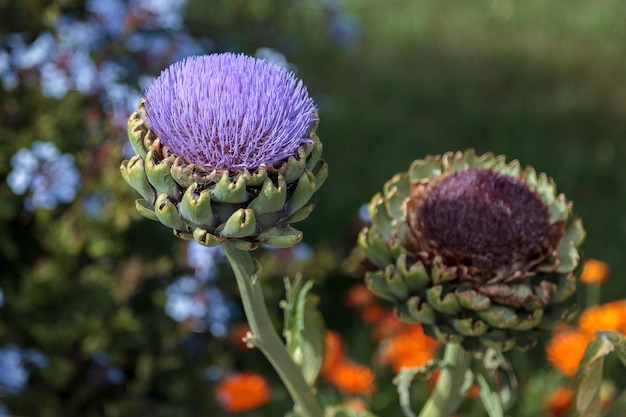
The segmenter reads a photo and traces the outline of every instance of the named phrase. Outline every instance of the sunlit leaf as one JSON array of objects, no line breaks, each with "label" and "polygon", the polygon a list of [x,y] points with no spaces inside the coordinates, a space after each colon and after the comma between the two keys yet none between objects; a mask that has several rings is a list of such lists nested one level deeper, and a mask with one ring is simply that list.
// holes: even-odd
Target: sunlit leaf
[{"label": "sunlit leaf", "polygon": [[404,413],[408,417],[416,417],[416,414],[413,412],[410,401],[410,387],[412,382],[416,376],[428,377],[435,369],[440,369],[442,365],[442,361],[431,361],[420,367],[404,368],[401,369],[394,379],[394,383],[397,387],[401,407]]},{"label": "sunlit leaf", "polygon": [[600,391],[604,361],[605,357],[612,352],[616,351],[622,362],[624,362],[626,347],[626,340],[623,335],[615,332],[598,332],[596,339],[588,345],[581,361],[577,377],[576,388],[575,411],[575,417],[599,417],[601,412],[600,403]]},{"label": "sunlit leaf", "polygon": [[325,326],[323,318],[317,308],[319,298],[309,293],[313,285],[313,281],[304,282],[299,274],[292,282],[285,278],[286,299],[281,305],[284,310],[284,328],[283,332],[288,350],[296,363],[301,366],[304,378],[309,385],[313,385],[317,379],[323,360],[325,345],[324,340]]}]

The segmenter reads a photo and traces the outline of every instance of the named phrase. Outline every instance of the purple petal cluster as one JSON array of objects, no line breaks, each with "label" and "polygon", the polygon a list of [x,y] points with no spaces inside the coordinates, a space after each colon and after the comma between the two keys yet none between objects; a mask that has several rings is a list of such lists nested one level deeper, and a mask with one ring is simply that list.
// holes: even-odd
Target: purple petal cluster
[{"label": "purple petal cluster", "polygon": [[316,108],[303,83],[287,70],[274,64],[248,56],[226,53],[191,57],[175,63],[163,71],[148,88],[145,96],[146,122],[170,150],[192,162],[208,168],[236,169],[255,168],[262,164],[273,164],[293,154],[301,144],[311,141],[306,135],[316,118]]}]

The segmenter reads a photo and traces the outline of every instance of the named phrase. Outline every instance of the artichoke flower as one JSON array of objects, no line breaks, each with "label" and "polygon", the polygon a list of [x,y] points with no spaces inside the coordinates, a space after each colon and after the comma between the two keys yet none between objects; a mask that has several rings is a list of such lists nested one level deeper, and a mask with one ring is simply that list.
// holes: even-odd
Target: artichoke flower
[{"label": "artichoke flower", "polygon": [[289,225],[307,218],[313,209],[311,196],[323,183],[327,175],[327,166],[321,158],[322,145],[315,132],[318,124],[318,115],[314,104],[302,82],[282,67],[243,55],[225,53],[191,57],[167,67],[150,85],[138,108],[128,119],[128,137],[136,155],[121,165],[122,176],[142,197],[136,201],[136,208],[145,217],[159,222],[172,229],[175,235],[185,239],[194,239],[205,246],[215,246],[227,240],[234,242],[241,250],[252,250],[264,243],[278,247],[290,247],[301,241],[302,233]]},{"label": "artichoke flower", "polygon": [[414,161],[406,172],[395,175],[383,186],[383,192],[375,195],[368,206],[372,225],[363,229],[358,238],[359,246],[374,267],[365,274],[368,288],[379,297],[392,301],[396,315],[405,322],[422,324],[427,334],[445,343],[460,343],[468,352],[489,348],[504,351],[514,348],[525,350],[534,345],[540,332],[564,322],[577,309],[576,283],[580,265],[579,247],[586,236],[581,220],[573,217],[571,204],[562,193],[558,195],[553,180],[529,167],[522,168],[518,161],[506,162],[505,157],[491,154],[477,155],[470,150],[465,152],[449,153]]}]

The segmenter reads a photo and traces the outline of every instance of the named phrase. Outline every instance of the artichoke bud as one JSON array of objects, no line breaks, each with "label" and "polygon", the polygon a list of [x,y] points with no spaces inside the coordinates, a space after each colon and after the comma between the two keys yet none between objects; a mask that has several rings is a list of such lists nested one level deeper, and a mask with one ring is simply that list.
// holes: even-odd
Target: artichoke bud
[{"label": "artichoke bud", "polygon": [[172,202],[167,194],[163,193],[156,199],[155,206],[155,214],[161,223],[168,227],[178,231],[187,231],[188,225],[180,216],[175,204]]},{"label": "artichoke bud", "polygon": [[144,143],[144,139],[146,132],[142,127],[143,123],[140,117],[139,111],[134,111],[131,115],[128,121],[127,129],[128,137],[134,152],[142,158],[145,158],[148,151]]},{"label": "artichoke bud", "polygon": [[278,212],[284,207],[287,195],[287,186],[283,176],[279,172],[276,187],[270,178],[266,177],[261,188],[259,195],[251,201],[248,207],[253,210],[259,215]]},{"label": "artichoke bud", "polygon": [[150,204],[144,199],[137,199],[135,202],[137,211],[143,216],[148,219],[155,221],[159,221],[159,220],[154,211],[154,206]]},{"label": "artichoke bud", "polygon": [[288,248],[293,246],[302,240],[302,232],[289,226],[284,226],[282,227],[275,227],[259,234],[258,239],[261,242],[279,248]]},{"label": "artichoke bud", "polygon": [[226,239],[222,239],[212,234],[206,230],[198,227],[194,229],[193,234],[193,238],[199,243],[205,246],[212,247],[217,246],[222,243]]},{"label": "artichoke bud", "polygon": [[281,220],[281,223],[293,223],[301,221],[307,218],[311,214],[315,207],[316,206],[311,203],[306,205],[285,219]]},{"label": "artichoke bud", "polygon": [[245,209],[241,208],[233,213],[228,220],[217,228],[216,231],[222,236],[228,238],[241,238],[250,236],[256,231],[256,219],[254,209]]},{"label": "artichoke bud", "polygon": [[154,188],[149,183],[145,173],[144,160],[139,155],[135,155],[128,161],[124,161],[120,168],[123,177],[129,185],[137,191],[147,202],[154,203],[156,196]]},{"label": "artichoke bud", "polygon": [[179,206],[181,217],[193,225],[209,229],[214,226],[215,220],[211,204],[211,192],[208,188],[200,191],[199,192],[197,183],[194,183],[186,189]]},{"label": "artichoke bud", "polygon": [[153,149],[150,149],[145,160],[145,170],[148,181],[155,189],[157,194],[166,194],[176,199],[180,197],[181,192],[177,184],[171,176],[171,167],[173,163],[172,157],[158,161],[155,158]]},{"label": "artichoke bud", "polygon": [[128,120],[128,137],[136,154],[121,166],[123,178],[144,197],[135,204],[142,215],[157,220],[174,230],[174,234],[184,239],[192,238],[207,246],[215,246],[229,239],[238,249],[253,250],[263,243],[284,247],[292,246],[302,239],[302,234],[289,225],[307,218],[314,206],[309,201],[328,175],[328,167],[321,158],[323,147],[315,131],[319,121],[316,108],[305,87],[290,72],[264,61],[242,55],[226,53],[189,57],[168,67],[151,83],[139,105]]},{"label": "artichoke bud", "polygon": [[428,157],[413,162],[407,172],[394,175],[372,199],[369,206],[371,225],[360,232],[357,242],[362,252],[375,266],[365,277],[368,288],[377,296],[394,302],[396,315],[408,323],[421,323],[426,333],[444,342],[459,342],[466,350],[481,350],[488,348],[507,350],[514,348],[525,350],[533,346],[540,332],[564,322],[576,308],[576,283],[580,265],[580,248],[585,236],[582,222],[574,217],[571,203],[561,194],[557,196],[555,184],[547,175],[490,153],[479,155],[471,150]]},{"label": "artichoke bud", "polygon": [[311,198],[315,190],[315,177],[311,171],[305,170],[301,176],[299,177],[294,190],[290,198],[285,207],[286,214],[290,215],[296,212],[304,206]]}]

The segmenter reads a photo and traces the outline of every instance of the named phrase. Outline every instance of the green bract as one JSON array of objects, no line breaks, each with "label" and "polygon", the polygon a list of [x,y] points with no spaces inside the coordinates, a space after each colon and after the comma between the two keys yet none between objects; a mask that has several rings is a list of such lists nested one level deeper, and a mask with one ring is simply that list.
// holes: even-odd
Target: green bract
[{"label": "green bract", "polygon": [[143,101],[138,110],[131,115],[128,124],[129,139],[136,155],[121,164],[121,171],[124,178],[142,197],[136,201],[136,208],[144,217],[160,222],[173,230],[175,235],[185,239],[194,239],[205,246],[215,246],[228,239],[235,242],[240,249],[253,250],[261,243],[279,247],[290,247],[301,241],[302,233],[289,225],[303,220],[312,212],[314,206],[309,201],[316,190],[323,184],[328,172],[327,164],[321,158],[322,144],[315,133],[317,122],[311,126],[308,137],[312,142],[302,144],[294,155],[271,165],[262,164],[253,170],[241,169],[217,169],[209,170],[172,153],[145,123],[141,115],[143,111]]},{"label": "green bract", "polygon": [[403,321],[422,324],[427,334],[443,342],[461,343],[466,350],[480,350],[486,347],[504,351],[513,348],[528,349],[536,343],[538,333],[564,322],[576,308],[576,285],[580,262],[579,248],[585,235],[581,220],[572,217],[572,205],[562,194],[557,195],[554,182],[543,173],[537,174],[532,167],[521,168],[518,161],[506,162],[504,157],[488,153],[480,156],[471,151],[450,153],[414,161],[406,172],[395,175],[384,185],[383,192],[375,195],[368,206],[372,224],[361,232],[358,239],[359,246],[375,267],[366,274],[366,284],[377,296],[395,302],[395,314]]}]

